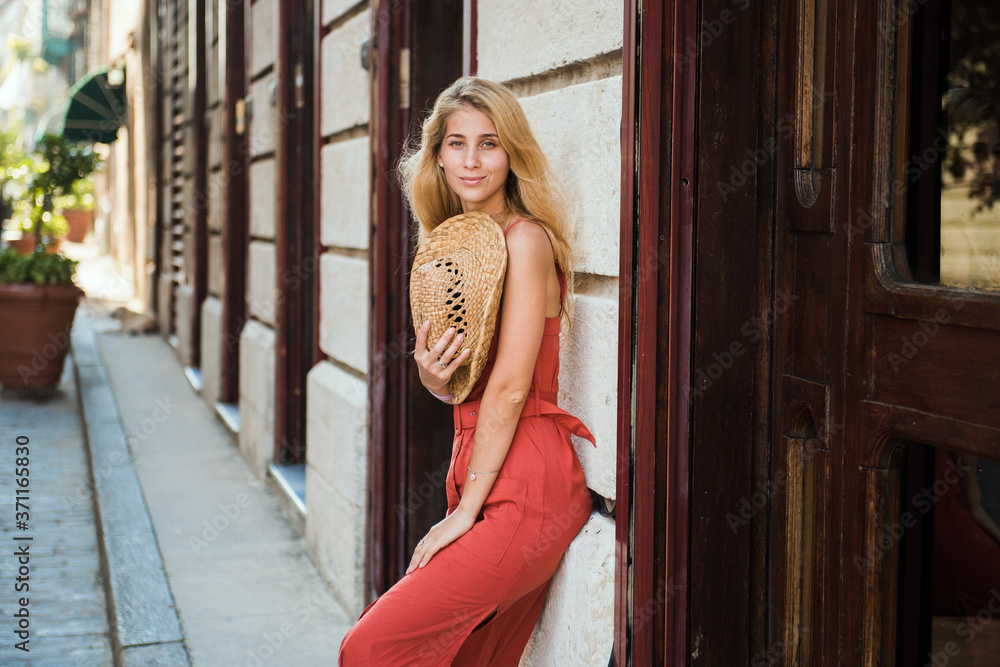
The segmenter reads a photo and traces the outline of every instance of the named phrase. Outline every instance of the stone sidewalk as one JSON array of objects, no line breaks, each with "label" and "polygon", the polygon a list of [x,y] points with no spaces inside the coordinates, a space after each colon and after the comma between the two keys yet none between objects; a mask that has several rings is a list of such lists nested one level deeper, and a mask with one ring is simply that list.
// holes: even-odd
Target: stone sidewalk
[{"label": "stone sidewalk", "polygon": [[[91,492],[91,482],[71,362],[67,361],[59,387],[51,395],[34,397],[8,390],[0,392],[0,537],[0,554],[0,665],[60,665],[86,667],[112,666],[112,650]],[[20,495],[27,509],[14,506],[18,479],[26,479],[28,493]],[[19,638],[16,632],[26,614],[27,626]],[[15,553],[27,549],[26,564]],[[26,528],[18,529],[17,520],[24,520]],[[27,475],[18,475],[18,469],[26,468]],[[21,599],[28,601],[22,611]]]},{"label": "stone sidewalk", "polygon": [[[81,263],[75,281],[89,294],[77,312],[70,355],[58,390],[43,398],[11,392],[0,394],[0,508],[0,619],[0,665],[43,665],[47,667],[166,667],[307,666],[333,664],[349,621],[307,555],[305,542],[292,527],[270,485],[252,476],[231,435],[190,384],[171,346],[158,335],[133,337],[117,332],[118,323],[108,316],[113,307],[129,303],[128,280],[116,273],[114,263],[89,244],[72,249]],[[19,597],[14,590],[19,565],[14,554],[22,541],[30,543],[30,655],[15,648]],[[17,438],[29,438],[30,515],[27,530],[17,530],[14,499]]]},{"label": "stone sidewalk", "polygon": [[[192,388],[172,348],[160,336],[129,336],[108,330],[107,322],[94,321],[92,308],[83,317],[83,330],[90,328],[117,404],[121,426],[154,530],[192,665],[196,667],[237,666],[300,667],[335,663],[339,643],[350,624],[307,555],[305,543],[284,516],[278,500],[266,483],[254,477],[218,417]],[[94,456],[95,479],[102,473],[102,459]],[[85,339],[74,335],[74,348]]]}]

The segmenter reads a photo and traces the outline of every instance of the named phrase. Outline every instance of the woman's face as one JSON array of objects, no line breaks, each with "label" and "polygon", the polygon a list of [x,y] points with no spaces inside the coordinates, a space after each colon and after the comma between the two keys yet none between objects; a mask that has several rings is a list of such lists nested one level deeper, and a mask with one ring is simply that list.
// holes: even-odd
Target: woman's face
[{"label": "woman's face", "polygon": [[995,120],[990,120],[981,124],[977,129],[973,150],[975,160],[973,169],[972,194],[990,206],[1000,197],[998,190],[998,177],[1000,177],[1000,128]]},{"label": "woman's face", "polygon": [[445,137],[438,155],[438,162],[444,173],[447,183],[461,200],[463,212],[481,211],[494,216],[505,211],[504,187],[509,171],[508,155],[500,144],[495,126],[484,113],[470,106],[464,106],[449,115],[446,127]]}]

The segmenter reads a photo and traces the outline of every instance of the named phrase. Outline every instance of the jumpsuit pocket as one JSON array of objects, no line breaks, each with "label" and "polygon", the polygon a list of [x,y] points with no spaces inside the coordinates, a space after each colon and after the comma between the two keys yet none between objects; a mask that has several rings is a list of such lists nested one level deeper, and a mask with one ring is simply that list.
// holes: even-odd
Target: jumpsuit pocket
[{"label": "jumpsuit pocket", "polygon": [[524,509],[527,491],[527,481],[503,478],[496,481],[483,507],[483,518],[475,523],[472,528],[456,542],[478,557],[494,565],[498,565],[504,556],[513,540],[524,515]]}]

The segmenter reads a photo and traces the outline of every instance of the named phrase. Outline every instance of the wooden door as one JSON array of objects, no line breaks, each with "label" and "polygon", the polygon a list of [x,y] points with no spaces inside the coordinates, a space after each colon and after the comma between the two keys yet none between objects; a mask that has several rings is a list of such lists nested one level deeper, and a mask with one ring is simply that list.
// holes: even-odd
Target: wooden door
[{"label": "wooden door", "polygon": [[274,462],[281,465],[304,464],[306,441],[306,376],[319,358],[317,325],[319,222],[315,194],[320,191],[318,138],[314,111],[317,74],[315,43],[318,39],[318,3],[307,0],[299,3],[277,3],[277,92],[276,117],[280,119],[276,131],[276,221],[277,289],[281,295],[276,307],[275,438]]},{"label": "wooden door", "polygon": [[439,92],[464,73],[475,60],[466,25],[471,21],[469,3],[458,0],[435,0],[420,2],[374,2],[375,32],[373,116],[376,124],[373,136],[375,173],[373,185],[376,218],[371,244],[373,249],[372,282],[375,298],[372,347],[372,452],[371,483],[373,504],[370,515],[372,547],[369,577],[370,589],[379,595],[402,576],[416,543],[447,512],[445,481],[454,433],[451,408],[432,398],[421,385],[411,356],[414,340],[408,297],[408,285],[416,232],[393,172],[410,136],[415,136]]},{"label": "wooden door", "polygon": [[[970,56],[970,44],[987,32],[986,43],[996,44],[1000,26],[991,3],[796,0],[781,2],[777,69],[775,289],[775,352],[771,476],[775,490],[770,530],[769,645],[786,665],[918,665],[959,655],[944,652],[949,634],[965,660],[992,638],[987,630],[968,645],[956,627],[974,608],[941,614],[931,594],[942,582],[942,531],[964,529],[963,540],[980,528],[939,512],[952,499],[969,499],[969,479],[986,477],[976,471],[942,480],[942,462],[1000,457],[1000,281],[957,279],[952,240],[956,176],[948,173],[956,159],[975,160],[960,139],[976,128],[959,128],[948,89],[979,86],[969,71],[999,72],[989,48]],[[996,112],[979,109],[977,123],[996,122]],[[953,577],[951,594],[957,598],[963,585]],[[955,73],[971,57],[976,67]]]},{"label": "wooden door", "polygon": [[222,292],[223,308],[222,321],[220,403],[237,404],[239,397],[239,363],[240,335],[249,315],[247,296],[247,263],[249,244],[247,213],[248,150],[246,100],[248,86],[247,73],[246,35],[250,2],[244,0],[220,1],[220,84],[222,95],[222,161],[227,174],[223,181],[222,224],[223,247]]}]

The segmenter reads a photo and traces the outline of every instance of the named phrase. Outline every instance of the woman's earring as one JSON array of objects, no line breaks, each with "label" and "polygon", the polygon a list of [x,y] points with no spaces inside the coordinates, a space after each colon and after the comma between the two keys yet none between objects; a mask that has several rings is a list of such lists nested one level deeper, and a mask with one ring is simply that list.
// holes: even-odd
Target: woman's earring
[{"label": "woman's earring", "polygon": [[443,169],[443,162],[439,162],[438,166]]}]

